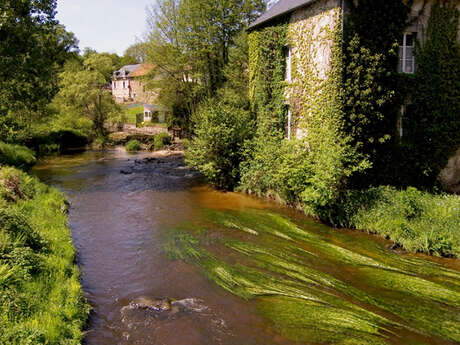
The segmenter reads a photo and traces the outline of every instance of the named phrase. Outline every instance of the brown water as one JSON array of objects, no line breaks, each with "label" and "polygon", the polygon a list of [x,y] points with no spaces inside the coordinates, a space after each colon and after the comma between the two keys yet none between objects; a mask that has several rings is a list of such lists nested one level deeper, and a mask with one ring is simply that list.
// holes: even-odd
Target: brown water
[{"label": "brown water", "polygon": [[[138,344],[142,345],[247,344],[298,344],[280,335],[258,312],[256,300],[246,301],[229,293],[204,276],[197,267],[178,260],[169,260],[163,249],[165,231],[185,223],[200,223],[204,216],[203,209],[234,210],[258,209],[281,213],[311,226],[313,232],[322,232],[332,242],[352,250],[356,241],[365,241],[381,249],[388,244],[385,240],[355,232],[330,230],[307,219],[297,212],[276,206],[268,202],[233,193],[223,193],[204,186],[194,174],[184,168],[181,158],[166,158],[146,163],[134,161],[145,158],[147,154],[128,155],[122,149],[102,152],[91,152],[48,159],[37,166],[33,171],[42,181],[60,188],[71,202],[69,221],[81,271],[84,292],[93,309],[84,343],[91,345]],[[121,310],[138,296],[190,299],[191,310],[166,318],[156,318],[141,314],[126,315]],[[400,330],[398,344],[454,344],[435,337],[427,338],[412,330]],[[344,266],[330,268],[325,264],[324,269],[347,282],[362,278],[357,272]],[[460,268],[457,260],[436,260],[442,265],[456,271]]]}]

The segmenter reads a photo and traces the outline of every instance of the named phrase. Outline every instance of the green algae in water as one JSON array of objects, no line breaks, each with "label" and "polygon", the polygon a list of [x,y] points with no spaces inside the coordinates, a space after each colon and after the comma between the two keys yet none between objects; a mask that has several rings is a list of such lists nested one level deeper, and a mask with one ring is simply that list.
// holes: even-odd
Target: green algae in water
[{"label": "green algae in water", "polygon": [[[295,340],[312,341],[355,339],[363,344],[384,344],[380,330],[391,323],[381,317],[333,295],[315,288],[307,286],[296,281],[277,277],[240,264],[230,265],[212,255],[199,245],[199,240],[190,234],[176,230],[171,237],[165,248],[169,257],[184,260],[198,265],[206,276],[220,286],[231,293],[246,299],[264,296],[268,305],[261,304],[261,311],[270,319],[274,321],[279,320],[281,325],[297,325],[303,328],[302,335],[295,334]],[[279,313],[276,319],[272,318],[270,306],[274,303],[281,304],[281,308],[286,311],[294,308],[294,312],[285,314]],[[309,319],[298,320],[298,313],[306,313],[310,315]],[[338,324],[342,324],[341,332],[336,333]],[[314,324],[320,325],[321,329],[317,327],[310,327]]]},{"label": "green algae in water", "polygon": [[[427,261],[399,256],[374,245],[363,247],[361,243],[354,243],[353,250],[338,243],[329,243],[327,236],[307,230],[278,214],[257,210],[239,211],[211,211],[207,213],[210,225],[201,230],[184,227],[185,231],[173,231],[165,246],[168,256],[196,264],[209,279],[228,291],[245,299],[255,299],[260,311],[280,334],[291,339],[307,342],[345,344],[380,344],[387,343],[386,335],[394,336],[403,327],[405,332],[439,337],[449,341],[460,341],[460,312],[459,273]],[[205,243],[212,249],[224,245],[241,256],[240,264],[230,265],[221,250],[213,250],[214,255],[208,252],[200,239],[210,232],[219,232],[221,236],[213,244]],[[244,240],[234,238],[238,232],[246,234]]]}]

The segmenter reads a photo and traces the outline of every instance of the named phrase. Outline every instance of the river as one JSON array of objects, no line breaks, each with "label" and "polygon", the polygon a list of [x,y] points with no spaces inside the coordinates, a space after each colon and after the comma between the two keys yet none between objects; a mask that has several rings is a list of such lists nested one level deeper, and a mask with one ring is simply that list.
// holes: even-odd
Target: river
[{"label": "river", "polygon": [[[301,213],[270,202],[235,193],[223,193],[206,186],[196,174],[186,169],[180,156],[150,158],[148,153],[128,154],[121,150],[87,152],[43,160],[33,171],[41,180],[62,190],[71,204],[69,219],[85,296],[93,308],[84,342],[88,345],[140,344],[170,345],[239,344],[460,344],[460,260],[395,253],[387,249],[391,243],[378,237],[356,231],[332,229],[305,217]],[[183,306],[178,313],[158,312],[147,309],[136,309],[129,303],[139,297],[150,298],[170,298]]]}]

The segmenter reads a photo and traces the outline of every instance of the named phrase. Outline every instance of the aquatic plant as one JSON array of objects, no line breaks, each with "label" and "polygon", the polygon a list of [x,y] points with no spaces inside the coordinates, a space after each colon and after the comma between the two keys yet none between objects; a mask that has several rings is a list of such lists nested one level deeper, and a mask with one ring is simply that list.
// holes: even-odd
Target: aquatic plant
[{"label": "aquatic plant", "polygon": [[[348,238],[337,236],[337,232],[319,224],[307,220],[295,222],[283,215],[265,210],[223,211],[210,210],[205,213],[208,225],[201,224],[201,231],[195,226],[188,225],[169,232],[165,248],[170,258],[183,260],[198,266],[209,279],[231,293],[246,299],[255,299],[259,311],[281,335],[294,340],[321,343],[348,344],[387,344],[387,337],[399,336],[402,328],[405,338],[419,341],[425,337],[443,338],[446,343],[460,341],[460,331],[456,325],[460,324],[460,273],[431,262],[411,257],[401,256],[384,249],[370,240],[353,241]],[[225,247],[232,252],[230,263]]]}]

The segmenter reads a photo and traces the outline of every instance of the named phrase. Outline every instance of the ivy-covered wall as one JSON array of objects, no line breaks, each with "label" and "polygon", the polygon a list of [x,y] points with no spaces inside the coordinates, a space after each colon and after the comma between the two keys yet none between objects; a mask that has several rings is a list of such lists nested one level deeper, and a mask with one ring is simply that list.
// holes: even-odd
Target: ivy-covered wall
[{"label": "ivy-covered wall", "polygon": [[[317,215],[337,198],[344,187],[347,177],[357,170],[364,168],[366,164],[349,144],[349,139],[342,130],[344,119],[341,82],[342,74],[341,10],[339,1],[335,0],[318,1],[311,6],[296,11],[289,19],[289,24],[284,23],[267,27],[250,33],[250,96],[258,126],[258,132],[254,141],[248,148],[247,158],[242,167],[242,189],[259,194],[272,196],[288,203],[302,205],[308,214]],[[299,130],[297,138],[290,140],[285,139],[286,110],[287,104],[290,108],[294,123]],[[285,47],[290,45],[292,53],[292,78],[290,82],[285,81]],[[275,96],[274,100],[267,97],[270,93]]]},{"label": "ivy-covered wall", "polygon": [[[428,156],[434,152],[429,142],[408,144],[409,136],[402,141],[396,130],[401,107],[411,99],[419,105],[418,115],[428,109],[427,102],[423,106],[415,95],[420,94],[420,83],[424,81],[428,85],[426,74],[435,73],[446,87],[448,80],[453,86],[449,92],[432,84],[431,96],[443,100],[430,110],[432,129],[442,136],[446,126],[437,125],[448,118],[453,129],[459,122],[455,104],[460,99],[457,73],[460,63],[455,62],[456,51],[451,39],[446,45],[444,63],[449,55],[453,60],[448,69],[438,68],[453,75],[445,78],[423,66],[421,58],[424,46],[430,47],[430,40],[435,39],[428,28],[433,21],[431,7],[439,0],[361,0],[357,2],[348,1],[344,22],[340,0],[322,0],[295,11],[276,23],[251,31],[249,35],[250,79],[249,93],[252,113],[257,123],[257,133],[254,139],[246,145],[245,159],[241,166],[241,189],[261,195],[267,195],[289,203],[301,206],[308,214],[331,220],[334,206],[344,190],[383,184],[402,186],[432,187],[440,166],[447,163],[448,156],[443,164]],[[397,72],[398,56],[398,44],[404,30],[413,25],[428,29],[419,36],[426,44],[420,47],[417,59],[419,70],[415,75],[404,75]],[[287,106],[291,109],[292,121],[297,129],[297,137],[288,141],[285,137]],[[285,81],[285,47],[290,45],[292,53],[292,78],[290,82]],[[448,140],[437,146],[437,150],[455,151],[460,131],[456,130]],[[415,169],[414,158],[423,156],[427,165],[438,167],[430,173],[431,180],[420,178],[427,175],[427,169]],[[458,13],[444,26],[457,34]],[[435,6],[444,8],[448,5],[455,9],[456,3],[447,0]],[[405,117],[403,126],[410,126],[410,117]],[[412,127],[423,128],[422,123]]]}]

